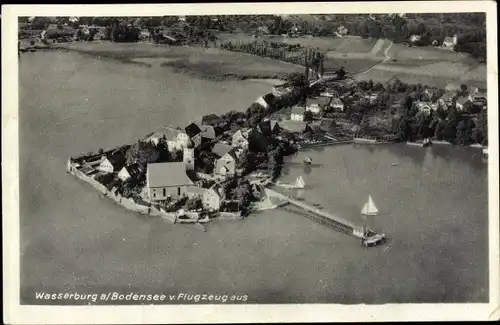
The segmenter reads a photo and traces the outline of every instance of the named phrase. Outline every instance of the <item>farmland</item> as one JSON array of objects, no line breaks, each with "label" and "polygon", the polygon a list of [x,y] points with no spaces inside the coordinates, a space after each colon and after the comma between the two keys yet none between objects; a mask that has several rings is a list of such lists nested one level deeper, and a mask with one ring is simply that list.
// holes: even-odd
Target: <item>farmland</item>
[{"label": "farmland", "polygon": [[387,52],[389,59],[370,70],[355,77],[359,80],[370,80],[384,82],[392,78],[396,78],[406,83],[420,83],[426,85],[444,88],[452,82],[455,86],[463,83],[482,88],[486,88],[486,66],[479,63],[468,55],[434,47],[409,47],[399,44],[393,44]]}]

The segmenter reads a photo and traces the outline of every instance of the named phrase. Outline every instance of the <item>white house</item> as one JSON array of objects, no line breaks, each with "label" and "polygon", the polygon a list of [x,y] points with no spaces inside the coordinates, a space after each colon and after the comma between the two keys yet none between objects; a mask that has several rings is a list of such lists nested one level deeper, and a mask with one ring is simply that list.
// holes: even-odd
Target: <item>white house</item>
[{"label": "white house", "polygon": [[330,104],[331,107],[336,111],[344,112],[344,105],[342,101],[338,98],[333,98]]},{"label": "white house", "polygon": [[138,163],[127,166],[124,166],[120,171],[117,176],[118,176],[118,178],[124,182],[128,180],[136,178],[140,173],[140,168]]},{"label": "white house", "polygon": [[208,210],[216,211],[220,209],[222,199],[221,196],[215,187],[211,187],[211,188],[205,190],[202,196],[202,203],[204,208]]},{"label": "white house", "polygon": [[293,106],[290,113],[290,119],[296,121],[303,121],[304,119],[304,113],[305,111],[303,107],[299,106]]},{"label": "white house", "polygon": [[457,45],[458,37],[456,33],[453,37],[446,37],[443,42],[443,44],[442,46],[446,48],[452,49]]},{"label": "white house", "polygon": [[125,156],[120,152],[116,152],[112,154],[105,157],[104,158],[96,169],[102,172],[111,173],[120,171],[123,167],[124,165],[125,167],[126,160]]},{"label": "white house", "polygon": [[152,143],[157,146],[161,138],[165,138],[167,140],[167,144],[170,152],[171,151],[181,150],[188,147],[191,141],[188,135],[182,130],[166,126],[160,130],[149,135],[145,140]]},{"label": "white house", "polygon": [[336,33],[342,37],[343,36],[347,35],[348,31],[346,27],[342,26],[339,26],[337,29]]},{"label": "white house", "polygon": [[313,98],[307,99],[306,106],[306,111],[310,111],[314,114],[319,114],[326,105],[327,107],[330,101],[330,98],[326,97],[320,97],[318,98]]},{"label": "white house", "polygon": [[187,175],[185,166],[183,162],[168,162],[166,163],[152,163],[147,165],[147,170],[146,185],[148,193],[148,197],[150,201],[154,201],[179,198],[182,196],[187,194],[188,187],[194,185]]},{"label": "white house", "polygon": [[236,163],[238,159],[236,154],[234,150],[231,150],[224,155],[216,161],[215,168],[215,174],[222,176],[226,176],[233,175],[236,173]]},{"label": "white house", "polygon": [[235,147],[245,149],[245,150],[248,149],[249,144],[248,137],[248,133],[239,130],[233,134],[232,141],[232,146]]}]

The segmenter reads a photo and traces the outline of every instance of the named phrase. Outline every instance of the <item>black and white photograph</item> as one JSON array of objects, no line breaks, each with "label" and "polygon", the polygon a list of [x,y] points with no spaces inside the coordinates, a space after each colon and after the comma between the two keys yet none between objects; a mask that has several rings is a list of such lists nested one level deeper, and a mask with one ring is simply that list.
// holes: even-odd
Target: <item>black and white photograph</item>
[{"label": "black and white photograph", "polygon": [[[332,3],[265,3],[217,4],[42,6],[2,6],[2,67],[2,115],[2,165],[4,238],[4,273],[8,272],[9,323],[84,323],[95,308],[119,306],[124,313],[110,310],[108,323],[171,322],[181,323],[200,322],[364,321],[383,320],[459,320],[464,318],[491,320],[499,319],[498,111],[496,3],[488,1],[438,1],[419,6],[414,2]],[[48,317],[31,318],[27,310],[47,311]],[[137,308],[154,308],[158,318],[149,315]],[[390,310],[410,304],[414,306],[398,313]]]}]

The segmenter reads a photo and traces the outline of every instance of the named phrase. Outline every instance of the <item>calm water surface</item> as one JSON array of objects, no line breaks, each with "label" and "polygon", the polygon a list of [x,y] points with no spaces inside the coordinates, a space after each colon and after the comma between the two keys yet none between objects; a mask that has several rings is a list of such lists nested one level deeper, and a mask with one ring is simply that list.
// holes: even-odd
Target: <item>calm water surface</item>
[{"label": "calm water surface", "polygon": [[[135,215],[102,198],[90,187],[65,173],[65,162],[70,155],[131,142],[163,124],[184,125],[210,112],[221,113],[230,109],[243,110],[260,95],[269,90],[269,84],[254,82],[211,82],[173,73],[165,68],[151,68],[82,56],[75,53],[44,52],[22,55],[20,63],[20,174],[21,296],[24,302],[33,303],[34,291],[90,292],[108,290],[124,292],[175,292],[247,294],[250,302],[369,303],[412,302],[485,302],[488,296],[487,233],[487,165],[481,160],[480,150],[467,148],[434,147],[427,150],[399,145],[374,147],[350,145],[325,148],[288,157],[283,180],[292,182],[302,174],[308,187],[302,195],[307,202],[320,204],[328,211],[359,224],[363,222],[359,212],[370,193],[381,214],[371,221],[373,227],[385,231],[389,238],[387,245],[370,249],[360,247],[359,242],[290,211],[280,210],[253,215],[243,221],[216,222],[208,225],[206,234],[191,226],[175,225]],[[305,170],[301,163],[306,154],[313,158],[313,167]]]}]

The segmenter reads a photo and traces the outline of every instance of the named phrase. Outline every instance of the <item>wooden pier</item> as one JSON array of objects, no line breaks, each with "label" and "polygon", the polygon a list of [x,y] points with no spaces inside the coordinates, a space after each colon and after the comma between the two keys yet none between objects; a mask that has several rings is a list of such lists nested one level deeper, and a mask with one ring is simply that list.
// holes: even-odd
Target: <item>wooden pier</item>
[{"label": "wooden pier", "polygon": [[309,205],[303,202],[298,201],[291,198],[268,188],[267,190],[273,195],[287,201],[291,204],[313,214],[316,217],[311,219],[324,223],[326,222],[330,225],[337,230],[357,238],[363,238],[363,232],[361,227],[356,226],[350,222],[332,214]]}]

